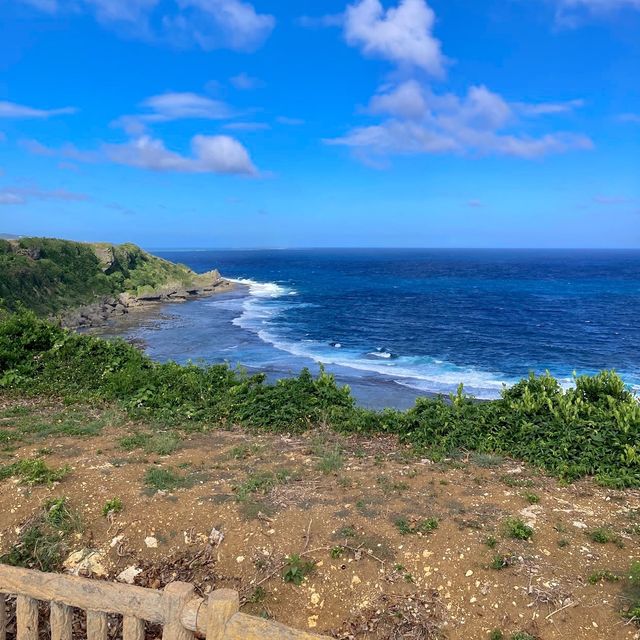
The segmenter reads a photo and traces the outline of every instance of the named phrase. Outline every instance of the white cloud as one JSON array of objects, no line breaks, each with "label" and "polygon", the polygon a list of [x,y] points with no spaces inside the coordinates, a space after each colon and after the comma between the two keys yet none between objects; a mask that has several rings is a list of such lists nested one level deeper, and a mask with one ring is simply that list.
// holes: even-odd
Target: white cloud
[{"label": "white cloud", "polygon": [[110,124],[123,129],[131,136],[141,136],[146,133],[147,124],[185,119],[222,120],[234,116],[233,110],[224,102],[190,92],[170,92],[149,97],[142,102],[141,106],[147,109],[150,113],[122,115]]},{"label": "white cloud", "polygon": [[[384,91],[373,97],[368,109],[372,113],[382,114],[388,118],[378,124],[354,128],[342,137],[326,140],[327,144],[347,146],[358,150],[361,157],[377,157],[399,154],[446,153],[481,155],[491,154],[530,158],[577,149],[590,149],[594,144],[584,135],[560,132],[535,137],[527,134],[521,121],[523,111],[521,103],[511,104],[499,95],[482,86],[472,86],[462,98],[452,94],[438,95],[414,81],[408,81],[392,88],[386,87]],[[534,113],[536,105],[528,105]]]},{"label": "white cloud", "polygon": [[55,116],[73,114],[77,112],[77,108],[69,107],[50,109],[40,109],[6,101],[0,101],[0,118],[6,118],[25,119],[29,118],[44,119]]},{"label": "white cloud", "polygon": [[196,135],[191,140],[192,155],[185,156],[167,149],[162,141],[148,136],[142,136],[123,144],[104,145],[104,151],[108,159],[116,163],[157,171],[174,171],[178,172],[257,175],[257,171],[250,158],[249,154],[243,145],[233,138],[223,135],[212,136]]},{"label": "white cloud", "polygon": [[441,44],[432,34],[435,18],[434,12],[424,0],[400,0],[398,5],[385,10],[379,0],[359,0],[346,8],[344,30],[345,38],[348,44],[360,47],[366,55],[384,58],[397,64],[418,67],[435,76],[440,76],[444,74],[445,59],[441,51]]},{"label": "white cloud", "polygon": [[149,12],[153,10],[158,4],[158,0],[83,0],[84,4],[94,12],[98,21],[107,24],[114,22],[125,22],[136,23],[145,19]]},{"label": "white cloud", "polygon": [[150,97],[141,104],[153,113],[140,116],[141,119],[152,122],[156,122],[183,119],[225,119],[232,115],[231,109],[224,102],[216,100],[190,92],[180,93],[171,92]]},{"label": "white cloud", "polygon": [[34,139],[24,139],[19,141],[20,146],[30,153],[36,155],[52,157],[61,157],[67,159],[83,162],[97,162],[100,158],[98,153],[91,151],[80,150],[73,143],[66,143],[58,148],[47,146]]},{"label": "white cloud", "polygon": [[51,14],[66,12],[75,13],[85,12],[92,14],[103,26],[115,28],[127,36],[153,42],[165,43],[181,47],[199,47],[205,50],[228,48],[244,51],[254,51],[269,36],[275,25],[274,16],[257,13],[253,5],[242,0],[172,0],[168,3],[157,0],[20,0],[36,9]]},{"label": "white cloud", "polygon": [[611,16],[623,10],[640,10],[640,0],[550,0],[555,4],[556,10],[556,22],[559,26],[570,27],[574,27],[580,24],[587,17],[595,17],[602,18]]},{"label": "white cloud", "polygon": [[261,80],[259,78],[253,77],[244,72],[230,78],[230,82],[236,89],[243,90],[249,90],[264,87],[265,83]]},{"label": "white cloud", "polygon": [[576,109],[584,106],[584,100],[579,99],[569,100],[569,101],[553,103],[537,103],[532,104],[522,103],[514,103],[513,107],[525,116],[534,116],[553,115],[572,112]]},{"label": "white cloud", "polygon": [[5,187],[0,190],[0,205],[12,205],[27,204],[31,199],[50,200],[75,201],[86,201],[90,199],[87,195],[80,193],[72,192],[62,188],[51,190],[41,189],[37,187]]},{"label": "white cloud", "polygon": [[395,115],[409,119],[420,119],[426,115],[428,108],[423,92],[422,88],[418,82],[414,80],[410,80],[392,88],[386,87],[389,92],[380,92],[374,96],[371,100],[368,108],[371,113],[378,114],[382,113]]}]

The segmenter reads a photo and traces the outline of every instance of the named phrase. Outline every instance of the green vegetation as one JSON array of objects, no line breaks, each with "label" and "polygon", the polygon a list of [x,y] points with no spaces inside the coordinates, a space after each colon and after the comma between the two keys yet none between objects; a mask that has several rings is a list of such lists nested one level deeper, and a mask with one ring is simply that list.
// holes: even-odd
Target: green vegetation
[{"label": "green vegetation", "polygon": [[309,560],[303,560],[300,555],[296,554],[287,556],[283,574],[283,579],[285,582],[292,583],[297,586],[301,585],[305,577],[314,571],[315,567],[315,561]]},{"label": "green vegetation", "polygon": [[33,516],[22,528],[19,538],[9,551],[0,557],[0,563],[27,568],[33,568],[48,572],[60,570],[64,556],[68,550],[67,540],[71,534],[81,531],[81,523],[79,517],[69,506],[65,497],[46,501],[40,511]]},{"label": "green vegetation", "polygon": [[318,463],[317,468],[324,474],[334,473],[341,469],[344,463],[344,460],[341,448],[337,446],[336,447],[323,453]]},{"label": "green vegetation", "polygon": [[532,536],[534,532],[533,528],[527,525],[519,518],[510,518],[506,521],[505,526],[506,534],[513,539],[522,540],[529,540]]},{"label": "green vegetation", "polygon": [[116,497],[107,501],[102,509],[102,516],[107,517],[112,516],[122,511],[123,509],[123,503],[120,498]]},{"label": "green vegetation", "polygon": [[512,565],[513,561],[512,556],[496,554],[492,559],[488,567],[495,570],[501,570],[506,568]]},{"label": "green vegetation", "polygon": [[490,549],[494,549],[497,545],[498,541],[494,536],[490,535],[485,538],[484,542]]},{"label": "green vegetation", "polygon": [[528,503],[532,505],[537,504],[540,502],[540,496],[537,494],[533,492],[527,492],[523,494],[523,496]]},{"label": "green vegetation", "polygon": [[122,437],[119,441],[120,446],[127,451],[132,451],[138,448],[142,449],[149,454],[154,453],[158,455],[169,455],[179,448],[180,441],[180,437],[176,434],[172,432],[159,432],[154,434],[137,432],[127,436]]},{"label": "green vegetation", "polygon": [[147,487],[153,491],[172,491],[176,489],[191,486],[190,480],[176,473],[170,469],[155,468],[151,468],[146,471],[144,478],[144,482]]},{"label": "green vegetation", "polygon": [[0,240],[0,298],[8,310],[13,311],[23,307],[44,315],[55,313],[72,307],[91,303],[99,296],[111,296],[126,292],[141,294],[171,284],[186,284],[192,281],[195,274],[183,265],[177,265],[151,255],[132,244],[115,245],[101,244],[88,244],[48,238],[22,238],[15,241]]},{"label": "green vegetation", "polygon": [[395,525],[401,535],[407,535],[420,533],[425,534],[429,533],[437,529],[439,524],[436,518],[423,519],[416,522],[411,522],[407,519],[403,517],[395,519]]},{"label": "green vegetation", "polygon": [[241,484],[234,487],[236,498],[240,502],[245,500],[253,494],[258,493],[266,494],[273,488],[280,484],[286,483],[293,475],[291,471],[287,469],[281,469],[274,473],[270,471],[257,472],[251,475]]},{"label": "green vegetation", "polygon": [[32,485],[51,484],[64,478],[69,472],[69,467],[64,467],[57,469],[50,469],[42,459],[24,459],[0,468],[0,480],[10,477],[18,477],[22,482]]},{"label": "green vegetation", "polygon": [[631,564],[628,576],[628,586],[625,591],[625,598],[629,603],[627,608],[624,612],[624,616],[636,622],[636,624],[640,625],[640,561],[636,561]]},{"label": "green vegetation", "polygon": [[615,582],[619,580],[620,577],[608,570],[601,570],[591,573],[588,578],[588,582],[593,585],[603,581],[610,582]]},{"label": "green vegetation", "polygon": [[[551,375],[531,376],[503,392],[501,399],[478,403],[460,391],[449,398],[419,398],[414,407],[405,412],[391,410],[375,411],[357,407],[347,387],[339,387],[332,376],[322,371],[316,378],[305,369],[298,376],[267,385],[264,374],[250,375],[224,365],[202,366],[155,363],[124,341],[108,341],[67,332],[25,311],[0,316],[0,387],[24,394],[60,396],[68,403],[114,402],[132,418],[145,418],[159,425],[201,430],[217,426],[235,425],[276,432],[293,433],[323,426],[345,434],[396,434],[423,455],[439,460],[460,450],[519,458],[567,481],[590,475],[609,487],[640,487],[640,403],[613,371],[575,378],[576,388],[564,391]],[[533,481],[519,477],[513,485],[529,487]],[[384,481],[383,490],[401,490],[390,481]]]}]

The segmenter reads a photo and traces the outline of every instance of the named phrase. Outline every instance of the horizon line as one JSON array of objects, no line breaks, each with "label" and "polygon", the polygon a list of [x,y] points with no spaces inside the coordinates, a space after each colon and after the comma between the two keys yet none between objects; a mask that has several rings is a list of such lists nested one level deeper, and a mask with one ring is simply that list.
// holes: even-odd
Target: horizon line
[{"label": "horizon line", "polygon": [[424,250],[447,251],[640,251],[640,246],[620,247],[520,247],[516,246],[510,247],[484,247],[462,246],[451,247],[435,246],[417,246],[413,247],[393,246],[270,246],[212,246],[208,247],[198,246],[191,247],[187,246],[172,247],[166,246],[146,246],[145,249],[149,251],[282,251],[308,251],[331,250],[370,250],[409,251]]}]

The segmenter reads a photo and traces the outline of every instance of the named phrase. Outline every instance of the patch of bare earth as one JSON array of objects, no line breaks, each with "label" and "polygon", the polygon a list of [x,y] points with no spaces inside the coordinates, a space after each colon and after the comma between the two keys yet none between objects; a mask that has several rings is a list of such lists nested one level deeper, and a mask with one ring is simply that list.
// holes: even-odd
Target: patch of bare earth
[{"label": "patch of bare earth", "polygon": [[[623,577],[639,554],[640,492],[607,490],[588,480],[565,486],[517,462],[473,455],[439,464],[417,458],[391,438],[346,438],[322,431],[294,437],[212,429],[206,433],[183,434],[177,449],[165,456],[144,449],[124,450],[119,439],[148,427],[132,423],[112,408],[88,408],[100,423],[97,433],[80,437],[57,433],[41,435],[47,420],[64,420],[65,407],[54,402],[0,397],[0,432],[21,437],[6,437],[0,465],[27,458],[42,457],[50,467],[70,466],[70,474],[51,486],[27,486],[14,477],[0,481],[0,554],[17,542],[22,527],[47,499],[65,497],[82,518],[83,531],[71,537],[69,552],[84,551],[75,556],[75,570],[106,579],[126,579],[156,589],[175,579],[193,582],[202,593],[225,586],[240,591],[244,612],[271,617],[287,625],[344,638],[486,639],[494,628],[508,635],[521,630],[541,639],[640,638],[639,628],[619,615],[624,603],[623,580],[589,582],[589,577],[602,570]],[[146,482],[150,468],[169,470],[183,486],[159,492]],[[508,518],[518,517],[534,529],[530,540],[511,539],[505,527]],[[307,567],[299,585],[285,579],[296,553]],[[123,511],[103,517],[103,506],[115,497],[122,501]],[[610,543],[595,543],[589,533],[603,527],[612,534]],[[29,434],[34,415],[40,426]]]}]

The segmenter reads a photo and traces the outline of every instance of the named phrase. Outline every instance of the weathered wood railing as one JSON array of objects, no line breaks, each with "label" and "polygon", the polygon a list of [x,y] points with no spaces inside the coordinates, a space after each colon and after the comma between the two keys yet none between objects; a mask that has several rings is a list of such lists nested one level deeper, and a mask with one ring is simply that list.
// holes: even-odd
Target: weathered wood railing
[{"label": "weathered wood railing", "polygon": [[38,601],[50,602],[50,618],[51,640],[72,640],[72,608],[86,610],[86,631],[88,640],[108,640],[107,614],[121,615],[123,620],[122,633],[123,640],[145,640],[145,621],[163,625],[162,640],[193,640],[196,633],[211,640],[321,640],[320,636],[289,628],[275,622],[240,613],[238,593],[225,589],[213,591],[206,600],[196,596],[192,585],[181,582],[170,583],[161,591],[123,584],[49,573],[0,565],[0,640],[7,640],[7,617],[6,596],[16,596],[16,640],[38,640]]}]

